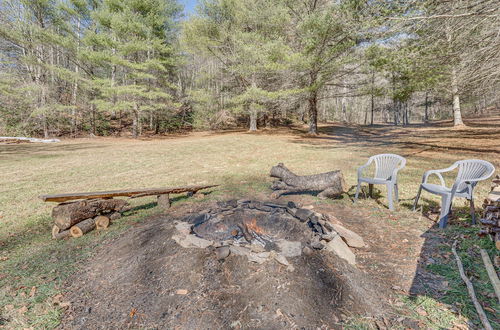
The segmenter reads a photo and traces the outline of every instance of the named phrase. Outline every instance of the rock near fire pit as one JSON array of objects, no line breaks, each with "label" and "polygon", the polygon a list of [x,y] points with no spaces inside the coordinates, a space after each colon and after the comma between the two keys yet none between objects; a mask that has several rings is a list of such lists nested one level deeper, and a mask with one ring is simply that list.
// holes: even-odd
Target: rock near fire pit
[{"label": "rock near fire pit", "polygon": [[224,259],[232,254],[247,257],[249,261],[261,264],[270,260],[275,260],[293,270],[293,268],[287,259],[300,256],[304,249],[311,251],[324,249],[331,252],[355,266],[355,255],[349,247],[361,248],[365,246],[362,238],[355,233],[337,224],[330,223],[327,217],[311,210],[298,207],[294,202],[267,202],[247,200],[230,200],[222,202],[218,202],[216,207],[195,214],[191,214],[176,223],[177,232],[172,238],[180,245],[185,248],[214,248],[217,259]]}]

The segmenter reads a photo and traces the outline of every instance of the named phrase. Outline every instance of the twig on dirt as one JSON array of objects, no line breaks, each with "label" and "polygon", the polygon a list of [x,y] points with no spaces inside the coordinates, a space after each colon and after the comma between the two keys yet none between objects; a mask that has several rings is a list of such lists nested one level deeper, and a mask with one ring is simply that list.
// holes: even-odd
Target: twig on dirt
[{"label": "twig on dirt", "polygon": [[491,282],[494,289],[499,302],[500,304],[500,281],[494,268],[492,264],[489,256],[487,252],[483,249],[481,249],[480,252],[486,269]]},{"label": "twig on dirt", "polygon": [[482,307],[477,300],[474,288],[471,282],[467,277],[464,270],[461,260],[456,251],[457,240],[455,240],[452,246],[452,251],[455,257],[460,274],[461,277],[467,286],[468,292],[475,307],[480,319],[483,324],[484,328],[488,330],[493,329]]}]

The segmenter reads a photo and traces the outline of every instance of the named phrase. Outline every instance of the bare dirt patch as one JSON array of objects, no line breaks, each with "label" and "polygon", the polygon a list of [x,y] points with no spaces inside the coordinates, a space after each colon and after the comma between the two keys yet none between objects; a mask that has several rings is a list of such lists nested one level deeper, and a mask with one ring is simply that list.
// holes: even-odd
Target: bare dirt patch
[{"label": "bare dirt patch", "polygon": [[245,257],[232,255],[222,260],[217,259],[213,248],[197,249],[182,248],[170,238],[175,234],[174,221],[189,212],[196,212],[208,207],[207,203],[177,208],[168,214],[152,218],[99,247],[84,269],[70,279],[67,298],[73,304],[63,323],[64,328],[89,328],[150,327],[191,329],[210,328],[264,328],[269,329],[299,327],[337,327],[352,316],[361,315],[378,317],[386,313],[388,292],[385,284],[373,279],[369,274],[349,265],[329,252],[319,251],[289,259],[295,268],[292,272],[278,262],[251,263]]}]

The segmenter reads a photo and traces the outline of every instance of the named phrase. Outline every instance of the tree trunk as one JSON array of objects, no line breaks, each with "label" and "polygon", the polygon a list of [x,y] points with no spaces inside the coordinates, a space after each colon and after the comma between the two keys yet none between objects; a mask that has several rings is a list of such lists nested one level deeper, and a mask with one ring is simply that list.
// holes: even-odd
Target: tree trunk
[{"label": "tree trunk", "polygon": [[[44,136],[45,139],[49,138],[49,132],[47,118],[46,113],[46,109],[43,109],[44,113],[42,113],[42,121]],[[42,86],[40,105],[41,109],[42,108],[46,105],[46,98],[47,100],[45,88],[47,86]]]},{"label": "tree trunk", "polygon": [[308,108],[309,116],[309,134],[318,134],[317,123],[317,91],[313,90],[309,95],[309,100],[308,98],[309,106],[309,110]]},{"label": "tree trunk", "polygon": [[462,120],[462,117],[460,105],[460,99],[458,85],[458,80],[456,70],[455,68],[452,68],[452,78],[451,83],[452,85],[453,107],[454,126],[463,126],[464,124]]},{"label": "tree trunk", "polygon": [[425,106],[424,121],[426,124],[429,120],[428,111],[428,91],[426,91],[425,96]]},{"label": "tree trunk", "polygon": [[372,93],[371,98],[371,118],[370,125],[373,125],[374,123],[374,96]]},{"label": "tree trunk", "polygon": [[160,123],[159,116],[158,113],[155,117],[155,134],[159,134],[160,132]]},{"label": "tree trunk", "polygon": [[[71,121],[71,135],[76,138],[77,130],[77,122],[76,118],[77,108],[78,84],[79,66],[75,64],[75,76],[73,88],[72,100]],[[80,45],[80,30],[81,24],[80,19],[78,19],[77,26],[77,35],[79,39],[78,38],[77,49],[77,53]]]},{"label": "tree trunk", "polygon": [[375,71],[372,71],[372,77],[371,81],[372,85],[371,98],[371,118],[370,125],[373,125],[374,123],[374,110],[375,94],[374,96],[375,90],[374,92],[375,84]]},{"label": "tree trunk", "polygon": [[257,117],[258,115],[257,110],[254,105],[254,103],[251,103],[249,106],[250,117],[249,130],[249,131],[254,132],[252,131],[257,131]]},{"label": "tree trunk", "polygon": [[347,191],[347,187],[342,174],[340,170],[313,175],[303,176],[298,176],[292,172],[281,163],[276,166],[273,166],[270,173],[270,176],[280,179],[273,182],[271,188],[274,191],[272,195],[275,199],[286,193],[308,191],[321,191],[317,196],[321,198],[326,198],[338,196]]},{"label": "tree trunk", "polygon": [[[77,102],[78,82],[77,78],[76,77],[74,82],[73,89],[72,99],[71,120],[71,134],[74,138],[76,136],[77,130],[76,114]],[[78,76],[79,71],[79,67],[75,64],[75,72]]]},{"label": "tree trunk", "polygon": [[394,125],[396,125],[397,126],[399,122],[399,102],[397,100],[393,100],[393,104],[394,120]]},{"label": "tree trunk", "polygon": [[341,101],[342,109],[342,120],[346,123],[348,122],[347,117],[347,100],[346,96],[347,92],[347,88],[345,85],[345,81],[344,81],[341,83],[345,86],[343,87],[342,88],[342,97],[340,101]]},{"label": "tree trunk", "polygon": [[410,118],[409,120],[410,114],[410,106],[408,101],[407,100],[404,104],[404,125],[409,125],[410,123]]},{"label": "tree trunk", "polygon": [[48,127],[47,118],[45,114],[42,114],[42,121],[44,136],[45,139],[48,139],[49,137],[49,132]]},{"label": "tree trunk", "polygon": [[368,117],[369,109],[367,108],[365,108],[364,115],[364,124],[365,126],[368,125]]},{"label": "tree trunk", "polygon": [[95,137],[96,133],[96,113],[95,106],[92,102],[91,105],[91,115],[92,129],[92,133]]},{"label": "tree trunk", "polygon": [[137,102],[134,106],[133,117],[133,137],[136,138],[140,135],[139,129],[140,123],[139,111]]}]

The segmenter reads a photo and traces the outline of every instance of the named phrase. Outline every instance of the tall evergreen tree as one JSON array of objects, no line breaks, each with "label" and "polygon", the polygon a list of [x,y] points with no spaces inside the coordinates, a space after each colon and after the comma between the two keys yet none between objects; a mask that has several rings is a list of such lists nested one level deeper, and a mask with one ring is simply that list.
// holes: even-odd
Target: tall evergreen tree
[{"label": "tall evergreen tree", "polygon": [[349,56],[362,37],[363,27],[361,16],[363,11],[364,1],[337,1],[320,0],[314,1],[286,0],[286,4],[291,17],[288,28],[291,32],[290,45],[297,56],[291,64],[293,71],[297,73],[296,78],[299,85],[305,92],[308,105],[309,123],[309,134],[317,134],[318,108],[318,97],[320,92],[326,84],[342,74],[342,69],[352,60]]},{"label": "tall evergreen tree", "polygon": [[167,109],[172,101],[172,91],[174,87],[169,81],[176,59],[176,55],[172,46],[170,35],[173,28],[172,23],[173,19],[179,12],[179,6],[174,2],[162,0],[104,0],[93,14],[95,22],[95,30],[89,31],[85,38],[85,42],[88,47],[86,57],[100,68],[100,72],[95,72],[94,87],[94,102],[98,109],[132,113],[133,119],[133,129],[132,133],[134,137],[141,135],[141,121],[143,112],[148,111],[154,112]]},{"label": "tall evergreen tree", "polygon": [[249,115],[249,131],[257,130],[257,119],[259,111],[263,111],[268,101],[279,96],[280,83],[277,77],[283,72],[286,67],[287,48],[285,42],[286,33],[284,23],[288,18],[284,7],[276,3],[271,6],[268,1],[262,0],[251,1],[237,0],[206,0],[201,3],[198,14],[190,19],[184,26],[184,42],[192,52],[200,52],[218,59],[227,73],[233,77],[234,95],[231,102],[236,109],[240,109]]}]

